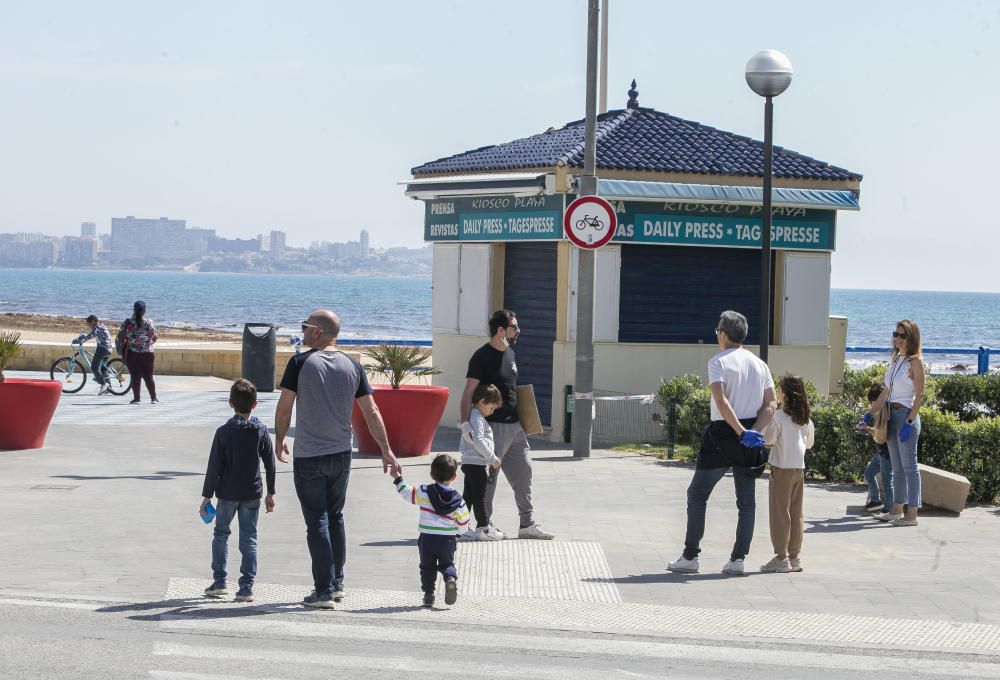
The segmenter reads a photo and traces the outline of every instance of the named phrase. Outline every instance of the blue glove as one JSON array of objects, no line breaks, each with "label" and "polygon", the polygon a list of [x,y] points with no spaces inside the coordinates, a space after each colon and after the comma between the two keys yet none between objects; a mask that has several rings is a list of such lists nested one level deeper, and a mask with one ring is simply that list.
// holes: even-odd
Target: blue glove
[{"label": "blue glove", "polygon": [[911,436],[914,428],[910,423],[904,423],[899,433],[899,441],[903,443],[907,442]]},{"label": "blue glove", "polygon": [[742,446],[749,448],[754,448],[763,447],[765,444],[765,440],[762,434],[754,430],[745,430],[741,436],[739,441]]},{"label": "blue glove", "polygon": [[861,422],[868,426],[872,425],[874,421],[874,415],[870,412],[866,412],[862,418]]}]

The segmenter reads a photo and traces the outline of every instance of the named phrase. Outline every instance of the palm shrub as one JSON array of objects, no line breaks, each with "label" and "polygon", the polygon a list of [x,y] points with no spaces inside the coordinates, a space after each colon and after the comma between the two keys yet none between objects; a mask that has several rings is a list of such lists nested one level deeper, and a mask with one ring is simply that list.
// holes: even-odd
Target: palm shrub
[{"label": "palm shrub", "polygon": [[2,331],[0,334],[0,383],[3,383],[5,379],[3,374],[4,370],[8,367],[15,356],[19,353],[21,344],[21,334],[16,331]]},{"label": "palm shrub", "polygon": [[428,351],[412,346],[383,344],[366,348],[361,353],[371,361],[365,365],[366,372],[370,375],[377,375],[385,377],[393,389],[399,389],[400,385],[409,377],[425,377],[441,373],[441,369],[422,365],[430,355]]}]

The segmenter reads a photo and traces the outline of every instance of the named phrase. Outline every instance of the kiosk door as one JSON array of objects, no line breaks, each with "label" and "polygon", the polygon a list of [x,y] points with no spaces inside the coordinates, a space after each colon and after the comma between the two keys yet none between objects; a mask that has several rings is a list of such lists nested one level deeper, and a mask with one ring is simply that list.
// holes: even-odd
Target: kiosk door
[{"label": "kiosk door", "polygon": [[551,425],[553,345],[556,337],[556,284],[557,244],[548,242],[527,243],[506,243],[504,269],[504,308],[514,311],[522,328],[521,336],[514,348],[518,370],[518,385],[532,384],[543,425]]}]

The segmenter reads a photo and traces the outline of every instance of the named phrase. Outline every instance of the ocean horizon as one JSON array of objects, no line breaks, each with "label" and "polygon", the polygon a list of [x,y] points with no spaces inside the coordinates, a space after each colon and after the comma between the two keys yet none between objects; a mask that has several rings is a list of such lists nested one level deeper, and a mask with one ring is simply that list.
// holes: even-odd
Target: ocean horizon
[{"label": "ocean horizon", "polygon": [[[299,322],[318,306],[332,308],[341,316],[344,339],[401,339],[428,340],[431,336],[431,280],[427,278],[301,274],[278,274],[124,270],[26,269],[0,268],[0,312],[84,317],[91,313],[116,322],[127,317],[136,298],[146,300],[149,316],[158,324],[179,327],[199,327],[240,334],[245,322],[274,323],[283,336],[299,333]],[[924,347],[976,348],[980,346],[1000,348],[1000,292],[915,291],[836,288],[831,290],[830,315],[848,317],[848,346],[885,347],[885,353],[849,354],[847,359],[854,364],[885,360],[890,348],[891,333],[899,319],[908,318],[920,325]],[[929,357],[936,370],[947,370],[953,364],[976,365],[974,355],[938,355]]]}]

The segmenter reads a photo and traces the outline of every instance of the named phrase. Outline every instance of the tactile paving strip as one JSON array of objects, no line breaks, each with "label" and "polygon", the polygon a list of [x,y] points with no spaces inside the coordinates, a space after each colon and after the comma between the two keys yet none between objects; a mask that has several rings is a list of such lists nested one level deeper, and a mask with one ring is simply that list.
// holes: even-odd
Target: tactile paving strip
[{"label": "tactile paving strip", "polygon": [[622,602],[603,551],[598,543],[527,540],[505,540],[496,542],[460,541],[456,558],[460,571],[460,581],[463,592],[476,595],[537,598],[599,602]]},{"label": "tactile paving strip", "polygon": [[[1000,629],[997,625],[914,619],[899,619],[753,610],[716,609],[614,602],[615,603],[502,596],[487,596],[461,592],[458,603],[451,609],[438,608],[430,610],[420,608],[421,594],[416,592],[358,589],[350,589],[344,602],[337,604],[331,615],[351,614],[388,616],[407,620],[521,627],[615,633],[649,633],[691,638],[724,639],[768,639],[786,642],[868,647],[935,650],[995,654],[1000,652]],[[309,587],[257,583],[254,587],[256,602],[248,606],[280,611],[306,611],[300,604]],[[204,598],[202,592],[207,580],[172,578],[165,598],[187,605],[233,604]]]}]

